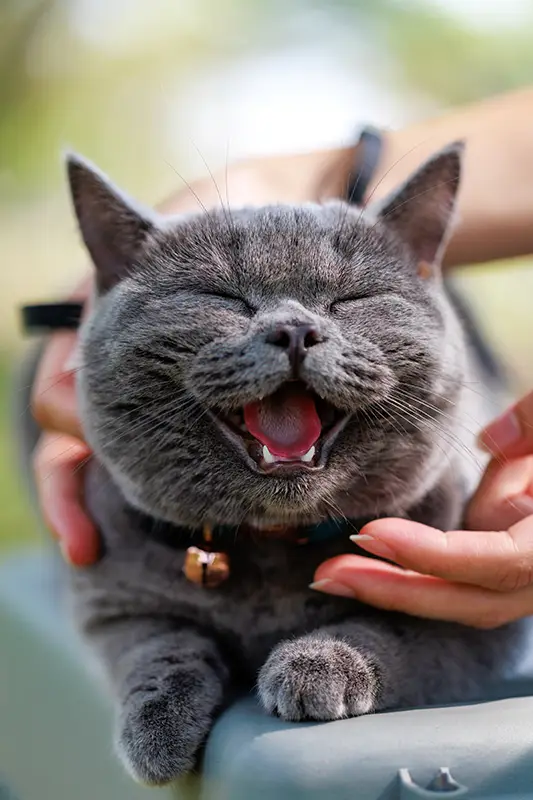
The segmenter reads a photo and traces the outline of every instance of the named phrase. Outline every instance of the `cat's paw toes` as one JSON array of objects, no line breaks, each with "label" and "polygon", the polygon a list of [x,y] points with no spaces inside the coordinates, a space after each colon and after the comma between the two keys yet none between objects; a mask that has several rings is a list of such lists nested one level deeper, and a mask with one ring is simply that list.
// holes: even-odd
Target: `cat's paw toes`
[{"label": "cat's paw toes", "polygon": [[116,748],[123,764],[133,779],[140,783],[151,786],[159,786],[169,783],[186,774],[194,768],[199,747],[205,737],[204,733],[189,715],[182,717],[172,700],[165,696],[142,702],[134,707],[124,710],[119,719],[116,740]]},{"label": "cat's paw toes", "polygon": [[375,710],[379,686],[377,671],[370,661],[355,647],[345,642],[326,635],[322,636],[306,636],[290,642],[284,642],[274,649],[259,674],[258,687],[260,700],[267,711],[289,721],[314,720],[326,721],[364,714]]}]

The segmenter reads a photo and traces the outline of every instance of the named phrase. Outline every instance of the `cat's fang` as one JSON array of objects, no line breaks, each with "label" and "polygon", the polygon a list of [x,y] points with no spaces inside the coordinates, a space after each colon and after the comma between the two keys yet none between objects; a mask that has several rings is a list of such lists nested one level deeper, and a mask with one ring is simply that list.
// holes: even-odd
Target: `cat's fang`
[{"label": "cat's fang", "polygon": [[301,461],[305,463],[310,463],[313,459],[317,450],[314,445],[303,455],[296,459],[291,459],[275,456],[271,453],[266,445],[263,445],[262,454],[264,461],[269,464],[293,461]]},{"label": "cat's fang", "polygon": [[264,461],[267,463],[274,463],[276,462],[276,458],[271,454],[267,446],[263,445],[262,453]]},{"label": "cat's fang", "polygon": [[312,445],[308,451],[302,456],[301,457],[301,461],[302,461],[306,463],[311,462],[315,455],[316,449],[314,445]]}]

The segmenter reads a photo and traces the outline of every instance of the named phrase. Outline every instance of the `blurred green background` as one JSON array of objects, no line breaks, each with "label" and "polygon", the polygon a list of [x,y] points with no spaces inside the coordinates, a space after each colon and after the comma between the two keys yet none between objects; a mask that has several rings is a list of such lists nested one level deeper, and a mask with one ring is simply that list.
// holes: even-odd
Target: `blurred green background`
[{"label": "blurred green background", "polygon": [[[361,122],[396,127],[439,110],[533,82],[533,2],[527,0],[261,0],[0,0],[0,237],[3,259],[0,298],[0,548],[35,540],[35,526],[18,479],[12,430],[22,404],[13,391],[12,370],[25,349],[18,330],[17,306],[24,301],[59,297],[85,267],[66,194],[59,153],[68,146],[90,157],[133,194],[151,204],[181,186],[174,170],[191,179],[217,167],[246,155],[308,149],[349,142]],[[466,271],[464,284],[512,372],[519,391],[533,384],[532,341],[533,272],[527,263]]]}]

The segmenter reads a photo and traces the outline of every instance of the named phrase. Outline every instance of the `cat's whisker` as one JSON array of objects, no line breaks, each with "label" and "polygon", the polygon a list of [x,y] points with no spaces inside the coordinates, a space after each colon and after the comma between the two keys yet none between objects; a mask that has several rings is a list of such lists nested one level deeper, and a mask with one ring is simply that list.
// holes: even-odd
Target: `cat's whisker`
[{"label": "cat's whisker", "polygon": [[188,182],[177,170],[173,165],[166,161],[165,162],[173,171],[186,187],[196,200],[198,204],[208,218],[211,218],[211,214],[196,192]]},{"label": "cat's whisker", "polygon": [[91,453],[90,453],[73,467],[73,474],[76,474],[82,470],[94,457],[95,456]]},{"label": "cat's whisker", "polygon": [[[62,382],[66,381],[69,373],[77,371],[77,369],[73,370],[68,373],[63,373],[60,375],[55,377],[55,379],[48,382],[46,386],[41,391],[37,393],[36,397],[42,397],[59,385]],[[27,411],[30,406],[25,410]]]},{"label": "cat's whisker", "polygon": [[238,534],[241,528],[246,522],[250,518],[250,514],[254,506],[255,502],[253,499],[246,507],[242,514],[240,521],[236,528],[234,538],[234,542],[236,542]]},{"label": "cat's whisker", "polygon": [[194,419],[186,430],[183,435],[186,436],[189,434],[193,427],[195,427],[202,418],[208,413],[208,409],[203,409],[199,415]]},{"label": "cat's whisker", "polygon": [[[121,434],[108,440],[109,444],[115,445],[122,441],[127,437],[134,437],[141,434],[145,436],[156,429],[161,426],[169,426],[171,419],[170,414],[187,409],[188,405],[193,405],[186,403],[180,406],[181,397],[177,402],[175,398],[170,402],[156,405],[155,414],[149,413],[144,413],[144,418],[139,422],[131,426]],[[113,419],[109,419],[97,428],[99,432],[105,434],[106,430],[113,431],[117,422]],[[198,405],[196,400],[194,405]],[[140,411],[145,411],[146,407]],[[157,399],[154,404],[159,402]]]},{"label": "cat's whisker", "polygon": [[225,164],[225,194],[227,207],[231,214],[231,209],[229,195],[229,183],[228,176],[229,154],[229,139],[226,143]]},{"label": "cat's whisker", "polygon": [[[337,504],[332,501],[330,496],[327,501],[334,512],[340,516],[346,527],[347,527],[354,531],[355,534],[359,533],[359,529],[354,524],[339,507]],[[337,522],[338,527],[342,530],[342,526]]]},{"label": "cat's whisker", "polygon": [[[76,450],[80,446],[76,443],[68,446],[52,457],[47,459],[47,463],[51,465],[57,461],[61,459],[66,455],[72,451]],[[43,453],[49,445],[50,447],[59,440],[63,438],[63,434],[59,434],[44,448]],[[46,478],[51,476],[52,472],[50,473]]]},{"label": "cat's whisker", "polygon": [[[382,405],[382,407],[385,411],[385,406],[392,406],[392,408],[397,409],[403,416],[406,412],[410,414],[412,418],[425,423],[433,423],[439,430],[448,435],[452,435],[452,432],[447,430],[445,431],[440,427],[438,419],[433,415],[422,409],[415,408],[415,407],[400,398],[396,399],[390,395]],[[404,421],[408,422],[409,420],[404,416]]]},{"label": "cat's whisker", "polygon": [[[405,436],[407,432],[405,428],[401,429],[396,425],[397,420],[393,420],[391,416],[384,414],[380,407],[379,403],[372,408],[362,409],[361,413],[365,416],[369,416],[371,425],[377,423],[378,426],[382,424],[384,420],[392,425],[393,429],[401,436]],[[394,507],[394,497],[391,492],[391,507]],[[376,504],[375,516],[377,516],[379,512]],[[366,479],[366,483],[368,484],[368,480]]]},{"label": "cat's whisker", "polygon": [[389,398],[388,401],[392,405],[403,415],[407,415],[406,421],[413,420],[428,426],[460,455],[466,456],[480,473],[484,470],[484,465],[474,452],[451,431],[443,429],[435,418],[419,410],[414,410],[407,404],[398,403]]},{"label": "cat's whisker", "polygon": [[212,171],[203,155],[194,142],[193,145],[201,159],[210,176],[215,188],[228,228],[229,234],[234,233],[235,229],[234,223],[229,206],[225,207],[220,190]]},{"label": "cat's whisker", "polygon": [[[396,395],[402,395],[431,409],[440,415],[444,415],[450,419],[454,419],[454,416],[447,411],[431,403],[427,399],[423,399],[418,395],[410,392],[407,386],[400,384],[400,386],[394,388],[392,393]],[[457,407],[457,403],[446,398],[442,398],[455,408]]]},{"label": "cat's whisker", "polygon": [[[184,431],[180,428],[179,433],[180,438],[185,439],[188,437],[191,431],[198,423],[208,412],[208,409],[203,409],[200,413],[189,425]],[[176,436],[176,430],[169,430],[162,440],[159,444],[161,447],[169,439]]]},{"label": "cat's whisker", "polygon": [[[396,422],[400,423],[400,420],[394,420],[384,407],[380,405],[377,406],[382,413],[382,420],[392,425],[394,429],[398,432],[400,436],[409,436],[407,429],[405,428],[400,432],[396,426]],[[437,440],[435,445],[447,460],[450,465],[452,464],[450,453],[445,450]],[[396,499],[393,494],[391,497],[391,508],[394,508]],[[401,418],[403,422],[408,422],[403,415]],[[423,432],[425,432],[415,424],[414,427]],[[412,420],[409,424],[413,424]],[[406,514],[404,510],[404,517]]]},{"label": "cat's whisker", "polygon": [[[119,406],[131,403],[136,405],[129,410],[120,411],[121,413],[130,414],[144,414],[148,410],[159,405],[158,411],[176,407],[184,410],[189,406],[198,405],[198,401],[191,395],[185,395],[177,398],[173,397],[169,402],[168,395],[163,394],[148,401],[144,397],[138,398],[136,394],[129,397],[125,397],[122,402],[115,401],[105,404],[99,402],[98,408],[103,411],[108,411]],[[183,401],[183,405],[179,405],[178,401]]]},{"label": "cat's whisker", "polygon": [[[472,431],[467,425],[464,419],[458,414],[452,415],[422,400],[414,395],[395,389],[394,394],[401,394],[404,398],[412,400],[417,404],[421,404],[436,411],[439,415],[446,418],[452,422],[454,426],[458,426],[467,432],[474,440],[483,426],[463,408],[461,408],[461,414],[468,417],[475,427]],[[501,464],[503,464],[508,460],[499,453],[490,451],[490,455]]]},{"label": "cat's whisker", "polygon": [[426,143],[427,139],[424,139],[414,145],[394,161],[388,169],[383,174],[372,190],[361,208],[361,212],[357,222],[359,223],[365,210],[370,204],[376,192],[384,181],[395,167],[407,157],[413,153],[417,148]]},{"label": "cat's whisker", "polygon": [[[207,413],[208,409],[203,409],[199,415],[194,419],[186,430],[178,429],[172,426],[172,418],[169,413],[162,419],[156,420],[154,424],[148,428],[128,430],[127,435],[139,438],[140,433],[144,438],[153,437],[160,428],[164,428],[161,437],[152,443],[152,447],[157,448],[161,448],[166,444],[168,440],[172,441],[173,438],[186,439],[192,429],[203,417]],[[146,457],[145,453],[140,452],[139,457],[131,461],[132,466],[139,464]],[[120,439],[115,438],[112,443],[116,445]]]},{"label": "cat's whisker", "polygon": [[466,447],[463,442],[457,438],[457,435],[451,430],[446,429],[445,431],[441,428],[439,420],[435,415],[429,413],[423,409],[418,408],[407,402],[403,403],[394,399],[394,397],[389,396],[386,402],[403,411],[407,408],[408,411],[414,415],[418,416],[419,419],[433,423],[438,429],[447,435],[457,440],[457,442]]},{"label": "cat's whisker", "polygon": [[343,527],[339,518],[340,517],[344,523],[348,523],[355,531],[355,527],[342,512],[342,511],[331,502],[329,498],[324,497],[322,501],[327,510],[329,508],[333,513],[333,517],[328,511],[327,516],[336,526],[342,533]]},{"label": "cat's whisker", "polygon": [[[82,466],[86,466],[90,461],[91,465],[91,468],[96,470],[101,473],[101,477],[91,486],[92,499],[98,501],[102,495],[105,497],[105,492],[108,491],[110,486],[114,488],[113,481],[104,469],[101,463],[95,458],[91,454],[91,458],[84,459],[84,462]],[[80,466],[77,464],[77,469],[73,470],[73,474],[80,471]]]},{"label": "cat's whisker", "polygon": [[[462,388],[466,390],[471,392],[485,401],[489,403],[494,403],[494,396],[491,397],[491,395],[485,392],[481,391],[479,387],[483,385],[481,382],[472,381],[468,382],[463,380],[460,384]],[[474,388],[476,386],[479,388]]]},{"label": "cat's whisker", "polygon": [[[442,400],[448,403],[453,403],[447,396],[437,391],[434,387],[434,380],[440,377],[439,368],[452,369],[456,366],[453,362],[441,361],[438,370],[436,366],[427,370],[426,381],[425,388],[428,394],[432,394]],[[478,396],[489,404],[493,405],[495,401],[494,395],[483,391],[479,388],[478,389],[472,388],[477,386],[483,388],[484,384],[482,381],[476,380],[469,381],[461,377],[456,377],[455,382],[456,386],[470,391]]]},{"label": "cat's whisker", "polygon": [[442,181],[440,181],[421,191],[415,194],[410,196],[401,202],[394,205],[389,212],[386,212],[379,216],[378,220],[371,226],[371,230],[375,229],[379,224],[383,222],[394,213],[395,215],[399,209],[419,198],[424,196],[443,186],[456,183],[456,178],[452,178]]},{"label": "cat's whisker", "polygon": [[[168,413],[185,410],[190,406],[186,402],[182,405],[177,402],[162,402],[158,399],[130,411],[121,411],[121,415],[126,415],[133,414],[140,415],[140,419],[135,420],[124,433],[124,435],[131,435],[145,429],[156,421],[168,422]],[[113,431],[116,426],[116,418],[109,418],[94,428],[96,431],[104,433],[107,431]]]},{"label": "cat's whisker", "polygon": [[[470,429],[458,413],[454,414],[444,410],[425,400],[407,391],[397,388],[392,391],[392,396],[401,397],[412,402],[416,405],[422,405],[425,409],[429,409],[440,417],[444,418],[454,424],[459,426],[474,438],[480,428],[479,424],[472,418],[476,427],[474,431]],[[460,410],[463,415],[467,413],[462,409]],[[457,408],[457,404],[453,403],[453,407]]]},{"label": "cat's whisker", "polygon": [[[126,431],[115,437],[108,440],[109,444],[115,446],[120,443],[122,443],[127,439],[139,439],[140,436],[146,437],[152,434],[160,428],[170,429],[171,423],[168,413],[164,414],[161,412],[144,420],[136,425],[131,427]],[[103,425],[100,429],[100,433],[105,433],[106,429]],[[175,431],[168,432],[175,435]],[[113,425],[108,428],[112,430]]]},{"label": "cat's whisker", "polygon": [[[406,429],[401,426],[400,420],[393,419],[392,415],[386,413],[379,403],[372,408],[372,416],[375,423],[376,417],[378,428],[382,424],[384,420],[393,427],[393,428],[400,437],[404,437],[408,435]],[[394,495],[390,491],[391,501],[391,508],[393,508],[395,504],[395,500]],[[363,414],[369,416],[370,408],[363,409]],[[375,514],[378,515],[378,509],[376,508]]]},{"label": "cat's whisker", "polygon": [[[440,451],[447,460],[451,467],[452,464],[451,457],[449,452],[443,448],[439,442],[435,442],[435,445]],[[384,414],[385,418],[389,417],[389,421],[397,431],[397,429],[394,424],[394,420],[387,413],[385,409],[380,406]],[[402,416],[402,420],[407,423],[408,421],[403,414],[403,405],[400,413]],[[421,428],[416,425],[414,427],[421,432],[425,432]],[[403,435],[408,435],[407,431],[404,427],[403,431]],[[413,424],[413,420],[411,418],[410,423]],[[412,418],[416,420],[416,417]]]}]

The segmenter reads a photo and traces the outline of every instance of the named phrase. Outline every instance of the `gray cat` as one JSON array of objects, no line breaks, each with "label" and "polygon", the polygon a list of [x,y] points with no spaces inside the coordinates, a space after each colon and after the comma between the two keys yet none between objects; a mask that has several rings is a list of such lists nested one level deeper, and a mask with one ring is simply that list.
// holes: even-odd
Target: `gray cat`
[{"label": "gray cat", "polygon": [[[82,328],[79,397],[85,434],[96,455],[87,472],[86,501],[102,535],[103,554],[99,564],[72,574],[72,598],[76,620],[109,680],[116,706],[118,752],[131,775],[148,784],[163,784],[192,769],[217,714],[238,691],[256,686],[264,709],[286,720],[332,720],[389,708],[478,698],[514,647],[513,627],[485,631],[403,617],[308,589],[315,569],[326,558],[353,550],[348,536],[366,519],[382,515],[405,516],[447,529],[457,525],[479,470],[471,451],[475,432],[495,411],[481,396],[489,393],[442,283],[438,267],[449,232],[460,175],[462,144],[451,145],[429,161],[389,199],[364,213],[341,202],[218,211],[165,219],[135,205],[83,160],[71,156],[67,167],[80,230],[96,269],[96,308]],[[231,564],[227,580],[214,589],[196,585],[182,573],[188,546],[201,544],[204,525],[212,527],[215,549],[224,551]]]}]

